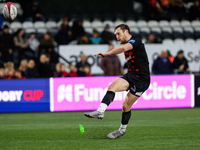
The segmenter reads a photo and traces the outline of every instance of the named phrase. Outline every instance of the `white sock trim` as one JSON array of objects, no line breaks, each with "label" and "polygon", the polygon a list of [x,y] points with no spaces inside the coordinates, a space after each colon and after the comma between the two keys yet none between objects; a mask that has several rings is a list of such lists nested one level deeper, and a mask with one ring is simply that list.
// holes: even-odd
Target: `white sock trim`
[{"label": "white sock trim", "polygon": [[119,131],[125,132],[126,130],[127,125],[124,125],[122,123],[119,129]]},{"label": "white sock trim", "polygon": [[105,112],[106,108],[108,107],[107,104],[103,103],[102,102],[97,110],[97,111],[101,112]]}]

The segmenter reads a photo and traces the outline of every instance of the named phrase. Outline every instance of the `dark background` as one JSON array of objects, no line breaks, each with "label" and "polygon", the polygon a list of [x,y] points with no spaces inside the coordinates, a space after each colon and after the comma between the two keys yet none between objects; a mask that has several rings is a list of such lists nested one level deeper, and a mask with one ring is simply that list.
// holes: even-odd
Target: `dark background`
[{"label": "dark background", "polygon": [[[43,13],[50,13],[48,12],[55,13],[61,13],[78,12],[76,13],[85,12],[89,13],[92,12],[96,12],[101,13],[108,12],[113,13],[120,12],[118,13],[128,12],[132,12],[133,10],[133,5],[132,7],[133,1],[133,0],[90,0],[39,0],[40,8],[41,8]],[[26,8],[27,5],[33,3],[31,2],[36,2],[33,0],[28,1],[26,0],[17,0],[12,2],[19,2],[23,8]]]},{"label": "dark background", "polygon": [[195,93],[194,92],[195,100],[195,105],[196,107],[200,107],[200,95],[197,95],[198,89],[200,86],[200,76],[195,76],[195,91],[194,89]]}]

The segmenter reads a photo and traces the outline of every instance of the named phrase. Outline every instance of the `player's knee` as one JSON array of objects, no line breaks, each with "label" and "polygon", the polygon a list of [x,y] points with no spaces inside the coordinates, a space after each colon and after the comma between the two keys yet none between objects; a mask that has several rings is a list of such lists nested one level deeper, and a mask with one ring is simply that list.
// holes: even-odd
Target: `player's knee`
[{"label": "player's knee", "polygon": [[110,84],[108,88],[108,91],[112,91],[115,92],[113,84]]},{"label": "player's knee", "polygon": [[125,103],[124,102],[122,109],[123,107],[123,112],[127,112],[131,110],[130,109],[129,105],[128,105]]}]

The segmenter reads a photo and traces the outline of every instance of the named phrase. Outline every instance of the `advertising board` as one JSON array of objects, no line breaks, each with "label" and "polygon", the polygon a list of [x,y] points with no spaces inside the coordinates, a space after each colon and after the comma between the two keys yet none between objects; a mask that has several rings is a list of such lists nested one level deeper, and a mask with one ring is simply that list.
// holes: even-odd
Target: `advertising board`
[{"label": "advertising board", "polygon": [[1,80],[0,83],[0,112],[27,112],[44,111],[48,111],[50,110],[49,93],[49,79],[27,79],[23,80]]},{"label": "advertising board", "polygon": [[[50,78],[50,109],[53,113],[53,111],[79,111],[92,110],[97,109],[103,97],[107,90],[107,88],[111,82],[115,80],[118,77],[81,77],[77,78]],[[194,107],[194,75],[162,75],[160,76],[151,76],[151,83],[148,89],[138,100],[132,107],[132,109],[144,109],[167,108],[175,108]],[[111,103],[107,110],[118,110],[122,109],[122,103],[127,92],[117,92],[115,96],[114,102]]]}]

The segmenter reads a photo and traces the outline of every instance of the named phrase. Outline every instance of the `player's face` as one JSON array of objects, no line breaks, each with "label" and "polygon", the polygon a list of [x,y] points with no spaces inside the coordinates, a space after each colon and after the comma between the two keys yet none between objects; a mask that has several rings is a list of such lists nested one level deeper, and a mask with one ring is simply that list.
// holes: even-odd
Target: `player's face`
[{"label": "player's face", "polygon": [[115,31],[115,35],[120,44],[126,43],[126,38],[125,31],[122,31],[121,28],[117,28]]}]

